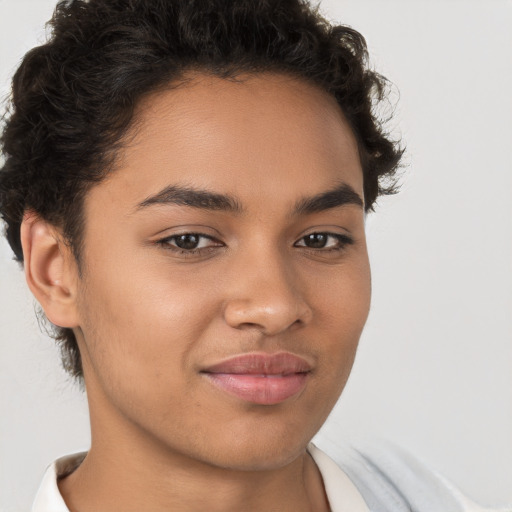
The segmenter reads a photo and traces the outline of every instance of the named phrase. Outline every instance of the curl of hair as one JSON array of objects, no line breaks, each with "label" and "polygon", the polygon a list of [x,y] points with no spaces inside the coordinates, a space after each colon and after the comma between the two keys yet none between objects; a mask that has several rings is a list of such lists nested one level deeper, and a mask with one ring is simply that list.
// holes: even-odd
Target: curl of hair
[{"label": "curl of hair", "polygon": [[[49,24],[52,30],[47,42],[27,53],[13,78],[11,103],[4,120],[4,128],[0,141],[5,160],[0,172],[0,214],[6,225],[6,236],[18,261],[24,261],[19,233],[24,211],[33,210],[42,218],[61,229],[79,264],[82,246],[83,221],[82,214],[83,198],[89,188],[103,179],[110,171],[132,120],[135,108],[143,96],[184,79],[186,71],[197,70],[229,78],[241,73],[280,72],[313,82],[335,97],[351,126],[358,141],[364,177],[364,197],[367,210],[371,210],[378,195],[395,192],[394,176],[403,152],[398,143],[389,139],[374,109],[385,96],[387,80],[369,68],[365,39],[350,27],[330,24],[304,0],[64,0],[59,3]],[[64,366],[78,381],[82,379],[81,357],[73,331],[54,326],[55,337],[61,344]]]}]

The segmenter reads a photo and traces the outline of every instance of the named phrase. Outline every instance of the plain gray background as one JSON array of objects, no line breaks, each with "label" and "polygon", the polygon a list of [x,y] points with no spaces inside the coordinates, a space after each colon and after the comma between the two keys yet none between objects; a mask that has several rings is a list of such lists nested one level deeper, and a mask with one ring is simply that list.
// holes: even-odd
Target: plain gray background
[{"label": "plain gray background", "polygon": [[[323,0],[323,10],[329,18],[351,25],[366,36],[375,67],[397,85],[401,97],[392,127],[403,136],[408,148],[406,171],[401,195],[381,201],[376,213],[368,217],[368,234],[373,272],[373,305],[351,378],[339,404],[316,442],[333,450],[340,439],[385,438],[404,446],[452,481],[474,499],[488,506],[512,504],[512,66],[512,2],[503,0],[411,0],[407,1]],[[28,510],[46,465],[63,454],[87,449],[89,441],[87,409],[83,394],[70,383],[60,368],[54,342],[39,332],[32,300],[17,264],[13,262],[7,244],[2,239],[0,255],[0,511]],[[55,0],[0,0],[0,95],[8,94],[8,79],[24,53],[44,38],[44,22],[50,17]]]}]

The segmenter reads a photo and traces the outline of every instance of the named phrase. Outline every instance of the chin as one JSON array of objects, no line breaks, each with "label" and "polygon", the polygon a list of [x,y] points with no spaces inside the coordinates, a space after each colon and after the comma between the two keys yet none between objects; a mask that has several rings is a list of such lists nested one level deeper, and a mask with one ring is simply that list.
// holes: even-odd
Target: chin
[{"label": "chin", "polygon": [[282,447],[279,449],[272,448],[266,449],[258,446],[255,451],[254,447],[249,447],[244,451],[233,450],[227,453],[217,461],[216,466],[235,471],[271,471],[278,470],[288,465],[305,453],[308,442],[304,444],[306,445],[292,448],[288,447]]},{"label": "chin", "polygon": [[306,433],[298,428],[291,429],[267,428],[251,429],[243,435],[232,431],[226,436],[216,438],[214,447],[210,446],[208,459],[215,466],[238,471],[269,471],[279,469],[289,464],[305,453],[308,444],[318,429]]}]

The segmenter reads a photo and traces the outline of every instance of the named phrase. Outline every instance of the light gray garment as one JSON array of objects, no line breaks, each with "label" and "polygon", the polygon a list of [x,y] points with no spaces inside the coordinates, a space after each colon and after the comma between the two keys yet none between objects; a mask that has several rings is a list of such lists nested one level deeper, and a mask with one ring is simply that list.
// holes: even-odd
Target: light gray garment
[{"label": "light gray garment", "polygon": [[333,457],[337,465],[353,482],[363,497],[370,512],[512,512],[512,506],[499,509],[484,508],[474,503],[440,475],[429,469],[421,462],[410,454],[396,446],[385,443],[373,443],[364,448],[341,447]]}]

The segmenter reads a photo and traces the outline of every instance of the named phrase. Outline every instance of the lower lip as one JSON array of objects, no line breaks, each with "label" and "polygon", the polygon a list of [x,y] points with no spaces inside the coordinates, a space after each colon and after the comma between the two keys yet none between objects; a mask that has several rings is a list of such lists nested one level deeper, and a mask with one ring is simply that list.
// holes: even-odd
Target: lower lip
[{"label": "lower lip", "polygon": [[204,373],[214,385],[224,391],[241,399],[255,404],[268,405],[274,405],[282,402],[296,395],[303,390],[306,384],[308,373],[297,373],[283,376],[279,375],[269,375],[265,376],[261,375],[243,374],[211,373]]}]

